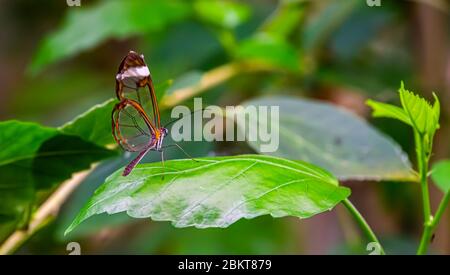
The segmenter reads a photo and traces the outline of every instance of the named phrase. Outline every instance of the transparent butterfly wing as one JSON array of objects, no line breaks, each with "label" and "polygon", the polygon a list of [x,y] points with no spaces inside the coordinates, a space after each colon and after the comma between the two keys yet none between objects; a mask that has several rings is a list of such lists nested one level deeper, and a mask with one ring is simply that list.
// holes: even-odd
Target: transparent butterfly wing
[{"label": "transparent butterfly wing", "polygon": [[141,106],[137,102],[130,100],[124,100],[115,106],[112,116],[113,125],[113,134],[116,141],[125,150],[133,152],[137,152],[142,151],[152,146],[155,142],[155,130],[150,119],[143,110]]},{"label": "transparent butterfly wing", "polygon": [[155,126],[159,129],[161,127],[160,122],[159,111],[155,92],[149,69],[144,60],[144,56],[132,51],[121,61],[116,78],[116,93],[119,100],[128,99],[134,100],[134,101],[139,103]]}]

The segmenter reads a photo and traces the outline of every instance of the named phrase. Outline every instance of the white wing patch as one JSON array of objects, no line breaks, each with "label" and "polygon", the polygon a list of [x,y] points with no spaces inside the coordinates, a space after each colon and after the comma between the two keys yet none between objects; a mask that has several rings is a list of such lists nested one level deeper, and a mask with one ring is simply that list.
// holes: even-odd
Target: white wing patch
[{"label": "white wing patch", "polygon": [[125,80],[123,79],[134,77],[140,79],[150,76],[150,72],[147,66],[142,66],[138,67],[131,67],[126,70],[122,73],[117,74],[116,79],[120,81]]}]

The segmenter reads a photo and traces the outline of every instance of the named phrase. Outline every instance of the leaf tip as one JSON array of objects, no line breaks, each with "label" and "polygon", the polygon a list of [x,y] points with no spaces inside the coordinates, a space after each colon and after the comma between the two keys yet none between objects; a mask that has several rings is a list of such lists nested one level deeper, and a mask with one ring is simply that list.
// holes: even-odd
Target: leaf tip
[{"label": "leaf tip", "polygon": [[74,227],[75,227],[73,223],[71,224],[70,225],[64,232],[63,235],[66,236],[72,231],[73,231]]}]

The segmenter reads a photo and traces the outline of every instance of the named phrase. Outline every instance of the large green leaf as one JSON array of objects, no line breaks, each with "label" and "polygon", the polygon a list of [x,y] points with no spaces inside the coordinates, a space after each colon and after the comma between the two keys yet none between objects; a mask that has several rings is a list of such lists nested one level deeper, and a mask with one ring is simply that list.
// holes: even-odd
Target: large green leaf
[{"label": "large green leaf", "polygon": [[130,0],[125,1],[115,0],[109,0],[107,1],[102,1],[94,6],[69,9],[62,26],[43,40],[31,64],[30,70],[35,73],[41,70],[44,66],[83,51],[89,49],[110,38],[117,38],[121,39],[134,35],[151,31],[156,31],[161,29],[172,23],[179,21],[187,17],[190,13],[190,9],[187,3],[183,1],[152,1]]},{"label": "large green leaf", "polygon": [[434,182],[439,188],[441,190],[445,193],[449,192],[450,190],[450,160],[445,160],[436,163],[433,165],[432,174],[432,178]]},{"label": "large green leaf", "polygon": [[[292,159],[307,161],[326,169],[342,180],[409,180],[416,179],[407,156],[395,142],[373,128],[361,119],[347,111],[329,104],[317,101],[285,96],[259,98],[246,102],[243,106],[279,106],[279,146],[277,150],[266,154]],[[260,153],[266,153],[261,151],[261,145],[265,143],[259,139],[248,141],[250,146]],[[264,120],[254,118],[249,123],[257,123],[264,127],[257,127],[261,129],[265,129]],[[268,119],[269,124],[268,129],[273,129]]]},{"label": "large green leaf", "polygon": [[110,99],[103,103],[94,106],[90,109],[73,120],[60,127],[60,130],[64,133],[72,135],[76,135],[86,140],[101,146],[115,143],[112,135],[111,124],[111,113],[117,101],[116,99]]},{"label": "large green leaf", "polygon": [[57,184],[71,176],[74,172],[89,168],[90,164],[104,158],[112,156],[114,153],[103,148],[87,142],[76,136],[66,135],[56,129],[44,127],[37,124],[14,121],[0,122],[0,145],[2,149],[0,153],[0,173],[2,177],[0,184],[0,227],[9,229],[0,231],[0,241],[6,232],[26,223],[30,212],[36,198],[36,192],[49,190]]},{"label": "large green leaf", "polygon": [[84,220],[94,215],[106,212],[110,214],[126,211],[130,216],[138,218],[150,218],[157,220],[171,221],[175,227],[195,226],[199,228],[214,227],[226,227],[242,218],[248,219],[269,214],[276,218],[289,215],[301,218],[307,218],[332,208],[351,193],[348,188],[338,186],[338,182],[332,175],[317,167],[303,162],[258,155],[243,155],[241,156],[206,158],[191,160],[175,160],[166,162],[164,167],[159,163],[140,164],[128,177],[121,176],[122,169],[111,175],[95,193],[68,228],[66,233],[71,231]]}]

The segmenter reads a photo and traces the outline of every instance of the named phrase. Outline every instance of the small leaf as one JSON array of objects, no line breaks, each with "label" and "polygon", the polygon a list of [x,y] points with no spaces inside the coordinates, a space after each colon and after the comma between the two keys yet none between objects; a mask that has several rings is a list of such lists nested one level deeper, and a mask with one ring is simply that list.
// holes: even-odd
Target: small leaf
[{"label": "small leaf", "polygon": [[299,57],[295,48],[282,38],[266,33],[260,33],[250,38],[243,41],[237,50],[236,58],[246,60],[252,60],[257,61],[285,69],[296,71],[300,70]]},{"label": "small leaf", "polygon": [[438,125],[437,125],[436,129],[440,128],[439,127],[440,110],[440,103],[438,98],[436,94],[433,91],[433,96],[435,100],[434,104],[433,105],[433,109],[434,117],[436,118],[437,122]]},{"label": "small leaf", "polygon": [[[369,125],[360,118],[345,110],[323,102],[286,96],[259,98],[245,102],[243,106],[279,106],[279,148],[273,152],[261,152],[261,146],[268,143],[260,140],[248,141],[249,145],[257,152],[285,158],[302,160],[324,168],[332,173],[341,180],[416,180],[416,175],[414,174],[407,156],[395,142]],[[271,121],[267,119],[268,125],[264,125],[264,120],[257,119],[249,123],[260,123],[259,129],[272,129]]]},{"label": "small leaf", "polygon": [[228,28],[234,28],[246,21],[250,15],[250,8],[245,4],[239,2],[227,1],[205,0],[198,0],[194,2],[194,9],[196,13],[199,17],[207,22],[223,27]]},{"label": "small leaf", "polygon": [[404,110],[409,117],[411,122],[413,126],[419,133],[424,134],[428,134],[429,136],[433,136],[435,132],[439,127],[439,119],[440,107],[439,102],[435,96],[436,101],[433,107],[424,99],[413,93],[409,91],[404,88],[404,84],[402,81],[399,91],[401,102]]},{"label": "small leaf", "polygon": [[443,160],[445,161],[440,161],[434,164],[433,166],[432,173],[431,177],[432,175],[433,182],[437,185],[439,189],[446,193],[450,191],[450,160]]},{"label": "small leaf", "polygon": [[402,109],[394,105],[378,102],[369,99],[368,101],[367,99],[367,105],[369,105],[373,110],[372,116],[375,117],[383,117],[397,119],[411,126],[412,126],[411,120],[410,119],[407,113]]},{"label": "small leaf", "polygon": [[111,214],[126,211],[128,215],[137,218],[151,218],[158,221],[171,221],[175,227],[195,226],[199,228],[214,227],[226,227],[242,218],[248,219],[269,214],[275,217],[291,216],[306,218],[333,208],[336,204],[349,196],[350,192],[348,188],[338,186],[338,182],[332,175],[317,167],[306,163],[258,155],[244,155],[240,156],[207,158],[192,160],[177,160],[167,161],[163,167],[160,163],[141,164],[127,177],[121,176],[121,169],[106,179],[105,183],[97,190],[66,231],[67,234],[84,220],[96,214],[105,213]]},{"label": "small leaf", "polygon": [[49,64],[76,54],[96,46],[109,38],[118,38],[122,39],[134,35],[151,31],[161,30],[170,24],[181,20],[185,18],[191,13],[188,4],[183,1],[152,1],[130,0],[125,1],[111,0],[107,1],[102,1],[94,6],[69,9],[68,13],[61,27],[44,39],[32,61],[30,68],[31,73],[36,73],[43,69],[43,67]]}]

